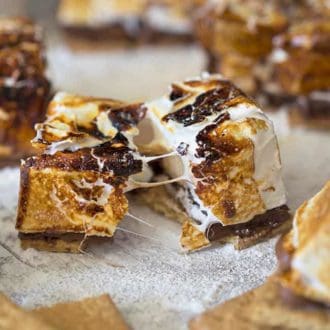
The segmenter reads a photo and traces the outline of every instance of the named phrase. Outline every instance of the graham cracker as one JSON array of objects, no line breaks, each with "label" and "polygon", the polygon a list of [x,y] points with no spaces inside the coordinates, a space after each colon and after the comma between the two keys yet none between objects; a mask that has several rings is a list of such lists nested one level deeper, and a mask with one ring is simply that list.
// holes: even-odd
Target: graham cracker
[{"label": "graham cracker", "polygon": [[54,330],[58,328],[54,327],[38,317],[22,309],[17,306],[12,302],[4,295],[0,292],[0,330],[16,330],[20,329],[29,330],[37,330],[41,329],[46,330]]},{"label": "graham cracker", "polygon": [[178,221],[183,224],[183,229],[181,237],[181,244],[186,251],[193,251],[208,247],[210,243],[215,244],[224,244],[229,243],[233,244],[236,250],[241,250],[252,246],[283,233],[285,233],[291,229],[292,221],[291,217],[281,225],[275,228],[271,228],[269,227],[260,229],[256,234],[245,238],[240,237],[237,235],[230,235],[218,241],[209,242],[206,237],[202,238],[199,234],[199,242],[196,242],[196,235],[185,234],[185,228],[188,223],[194,223],[194,220],[188,216],[180,204],[167,190],[164,186],[161,186],[140,190],[136,196],[137,200],[145,204],[153,210],[171,219]]},{"label": "graham cracker", "polygon": [[238,297],[228,301],[204,313],[191,321],[189,325],[189,330],[211,330],[215,329],[228,330],[272,330],[276,329],[291,330],[325,330],[330,328],[330,310],[313,308],[296,308],[290,307],[282,299],[278,285],[274,278],[270,278],[265,284]]},{"label": "graham cracker", "polygon": [[87,298],[83,300],[75,302],[70,302],[57,304],[50,307],[45,307],[34,310],[32,315],[34,315],[50,324],[56,328],[63,330],[71,330],[75,329],[84,330],[110,329],[123,330],[128,330],[129,328],[122,317],[115,305],[107,294],[105,294],[97,297]]}]

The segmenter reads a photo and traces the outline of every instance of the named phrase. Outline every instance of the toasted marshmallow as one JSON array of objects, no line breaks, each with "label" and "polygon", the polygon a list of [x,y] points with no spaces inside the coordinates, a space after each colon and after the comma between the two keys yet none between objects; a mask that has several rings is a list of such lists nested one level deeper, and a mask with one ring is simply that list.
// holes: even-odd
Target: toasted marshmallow
[{"label": "toasted marshmallow", "polygon": [[303,203],[297,211],[293,221],[293,229],[286,237],[287,246],[290,246],[291,256],[291,270],[281,275],[281,282],[296,294],[315,301],[330,304],[330,201],[330,181],[328,181],[322,190],[309,200]]},{"label": "toasted marshmallow", "polygon": [[36,125],[37,134],[35,138],[32,142],[35,147],[45,149],[45,153],[53,154],[59,151],[75,151],[84,148],[91,148],[113,140],[119,132],[129,141],[130,147],[134,147],[131,142],[133,137],[139,132],[136,126],[138,122],[144,115],[144,110],[139,104],[133,105],[128,105],[122,102],[108,99],[98,99],[78,96],[60,92],[55,95],[48,108],[46,122]]},{"label": "toasted marshmallow", "polygon": [[199,78],[173,84],[169,94],[158,100],[147,103],[147,118],[154,124],[155,139],[152,144],[169,151],[176,151],[179,157],[166,159],[163,163],[164,167],[171,176],[177,178],[184,190],[178,196],[190,217],[195,220],[194,227],[205,234],[212,224],[220,222],[224,226],[248,222],[256,216],[269,210],[286,204],[286,194],[281,175],[281,166],[279,150],[272,123],[256,104],[230,82],[219,75],[205,75]]}]

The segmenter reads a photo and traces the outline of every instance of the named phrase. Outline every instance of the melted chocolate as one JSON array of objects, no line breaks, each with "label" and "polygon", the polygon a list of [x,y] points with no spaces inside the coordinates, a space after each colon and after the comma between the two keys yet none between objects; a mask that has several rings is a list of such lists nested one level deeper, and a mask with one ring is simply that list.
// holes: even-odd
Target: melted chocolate
[{"label": "melted chocolate", "polygon": [[220,222],[212,224],[207,230],[206,234],[208,239],[212,241],[220,240],[229,236],[238,236],[241,238],[247,238],[253,236],[257,234],[262,230],[266,229],[270,231],[278,227],[288,220],[290,216],[287,205],[284,205],[279,207],[269,210],[263,214],[255,216],[253,219],[245,223],[223,226]]}]

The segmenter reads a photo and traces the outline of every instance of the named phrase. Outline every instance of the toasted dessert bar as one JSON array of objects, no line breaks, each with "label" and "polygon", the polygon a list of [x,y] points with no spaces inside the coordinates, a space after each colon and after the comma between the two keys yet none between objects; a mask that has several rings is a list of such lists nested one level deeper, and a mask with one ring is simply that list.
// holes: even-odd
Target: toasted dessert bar
[{"label": "toasted dessert bar", "polygon": [[0,18],[0,130],[0,164],[3,165],[12,163],[32,153],[32,149],[29,141],[33,138],[34,134],[33,125],[42,120],[44,115],[45,105],[48,98],[50,87],[49,83],[45,75],[45,61],[40,28],[27,19],[21,18]]},{"label": "toasted dessert bar", "polygon": [[41,151],[40,155],[31,157],[21,163],[21,172],[20,193],[16,226],[24,244],[29,241],[34,247],[58,251],[70,251],[79,248],[84,237],[112,237],[118,224],[128,211],[128,203],[124,193],[134,187],[134,175],[148,175],[147,165],[143,163],[135,149],[133,138],[138,132],[136,125],[145,116],[145,108],[140,104],[129,105],[119,101],[81,97],[64,93],[58,93],[48,107],[46,121],[36,125],[37,134],[32,142],[35,148]]},{"label": "toasted dessert bar", "polygon": [[198,17],[196,26],[198,34],[203,44],[216,54],[235,53],[250,57],[263,57],[270,53],[272,49],[272,37],[282,31],[287,25],[286,17],[270,2],[263,4],[257,1],[251,1],[233,0],[231,1],[217,3],[208,10],[202,12],[201,16]]},{"label": "toasted dessert bar", "polygon": [[205,10],[201,10],[196,19],[196,34],[201,43],[205,48],[209,58],[209,70],[212,72],[220,72],[230,79],[241,88],[248,93],[254,95],[259,89],[260,80],[268,79],[268,64],[266,59],[272,50],[272,38],[287,27],[287,22],[286,16],[271,1],[266,4],[255,1],[248,1],[232,0],[223,2],[216,2],[212,5],[207,6]]},{"label": "toasted dessert bar", "polygon": [[154,138],[149,149],[150,154],[154,145],[156,153],[162,148],[168,152],[176,152],[178,156],[166,157],[160,162],[163,170],[171,179],[177,181],[171,188],[171,194],[180,202],[189,218],[183,222],[181,241],[182,246],[188,250],[195,250],[209,245],[213,242],[233,242],[237,248],[243,248],[288,229],[290,225],[290,217],[286,203],[286,195],[281,176],[281,166],[279,150],[272,123],[251,99],[229,81],[218,75],[206,75],[202,77],[173,84],[168,94],[160,99],[144,104],[148,108],[146,119],[148,119],[154,132]]},{"label": "toasted dessert bar", "polygon": [[294,217],[292,230],[288,234],[284,235],[277,245],[277,254],[279,261],[279,269],[278,280],[284,290],[285,296],[289,303],[312,303],[325,306],[330,307],[330,205],[329,201],[330,197],[330,182],[327,182],[321,191],[309,200],[303,203],[297,211]]},{"label": "toasted dessert bar", "polygon": [[196,3],[202,0],[186,1],[160,0],[156,1],[138,0],[131,1],[123,0],[112,0],[108,1],[100,0],[61,0],[58,12],[58,19],[60,23],[68,33],[74,37],[79,37],[86,42],[86,39],[103,43],[110,41],[127,40],[147,42],[167,39],[192,40],[192,25],[188,15]]},{"label": "toasted dessert bar", "polygon": [[274,42],[277,47],[282,49],[286,55],[277,65],[276,70],[276,76],[281,87],[286,93],[295,95],[300,94],[307,94],[319,90],[330,89],[330,66],[329,62],[330,48],[330,22],[328,17],[322,18],[306,20],[292,25],[286,33],[277,37]]}]

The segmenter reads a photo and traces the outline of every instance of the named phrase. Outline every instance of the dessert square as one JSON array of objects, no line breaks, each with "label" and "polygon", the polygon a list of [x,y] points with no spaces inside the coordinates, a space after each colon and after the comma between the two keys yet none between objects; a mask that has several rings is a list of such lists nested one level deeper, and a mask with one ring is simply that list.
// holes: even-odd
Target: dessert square
[{"label": "dessert square", "polygon": [[154,125],[153,129],[158,142],[169,152],[177,152],[177,157],[164,157],[159,165],[170,179],[178,181],[171,186],[170,193],[182,206],[188,216],[182,227],[181,245],[187,250],[195,250],[209,245],[215,242],[233,242],[237,248],[243,248],[283,231],[287,230],[290,225],[290,217],[286,203],[286,195],[281,175],[281,165],[277,141],[271,122],[252,100],[228,80],[218,75],[205,75],[205,76],[173,84],[168,94],[161,99],[146,103],[147,116]]},{"label": "dessert square", "polygon": [[0,164],[9,164],[17,161],[22,157],[32,154],[33,151],[29,142],[34,137],[34,132],[33,128],[34,124],[42,120],[45,112],[45,105],[48,99],[50,85],[45,75],[45,69],[46,65],[45,61],[40,28],[29,20],[22,18],[12,18],[14,19],[0,18],[0,125],[1,129],[0,140]]},{"label": "dessert square", "polygon": [[128,211],[128,203],[124,193],[132,188],[131,176],[141,173],[145,167],[135,150],[132,140],[137,131],[136,124],[144,117],[145,109],[140,104],[130,105],[118,101],[83,97],[59,92],[49,105],[45,122],[36,125],[37,135],[32,142],[35,148],[40,149],[41,155],[31,157],[22,162],[21,170],[20,193],[16,225],[24,246],[28,246],[29,241],[35,248],[42,248],[45,240],[49,250],[62,251],[76,251],[78,242],[81,249],[85,237],[112,237],[119,223]]},{"label": "dessert square", "polygon": [[46,321],[57,329],[69,330],[71,329],[82,328],[85,330],[90,330],[106,328],[120,330],[128,330],[129,328],[116,306],[107,294],[100,295],[102,296],[86,298],[80,301],[60,303],[49,307],[44,307],[33,310],[33,314],[42,320]]},{"label": "dessert square", "polygon": [[60,3],[57,16],[59,22],[66,32],[70,44],[75,47],[82,48],[92,44],[100,46],[113,45],[116,43],[126,41],[140,42],[179,41],[192,41],[192,24],[189,16],[199,0],[193,1],[176,1],[168,0],[156,1],[136,0],[132,1],[120,0],[103,1],[101,0],[62,0]]}]

